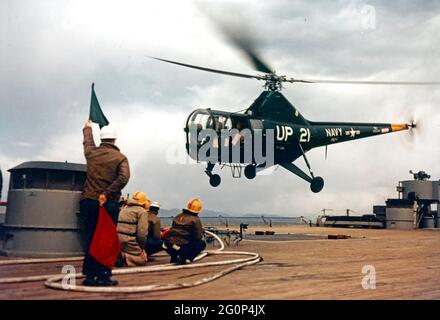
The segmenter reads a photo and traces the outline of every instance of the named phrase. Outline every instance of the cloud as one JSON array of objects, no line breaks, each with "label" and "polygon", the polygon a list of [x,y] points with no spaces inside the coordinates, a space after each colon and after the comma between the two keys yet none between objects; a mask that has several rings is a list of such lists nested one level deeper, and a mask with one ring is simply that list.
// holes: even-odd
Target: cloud
[{"label": "cloud", "polygon": [[[423,130],[409,143],[402,133],[331,146],[326,161],[323,149],[312,150],[308,155],[315,172],[324,177],[326,184],[322,193],[312,195],[307,184],[280,167],[270,176],[259,176],[252,181],[232,179],[227,168],[221,169],[222,183],[216,190],[210,187],[202,165],[169,163],[170,154],[184,156],[183,123],[190,111],[199,107],[236,111],[248,107],[263,89],[257,80],[231,78],[161,63],[147,58],[152,55],[210,67],[248,73],[254,72],[237,50],[231,46],[193,2],[187,1],[65,1],[1,1],[0,9],[0,164],[3,171],[24,161],[41,160],[83,162],[81,128],[88,114],[91,82],[95,82],[98,97],[107,116],[120,130],[119,146],[129,158],[133,175],[125,193],[142,189],[167,208],[182,207],[189,197],[200,196],[208,209],[238,213],[273,213],[298,216],[318,213],[323,208],[352,209],[360,213],[369,213],[373,204],[382,203],[385,197],[396,196],[395,186],[399,180],[409,178],[408,169],[425,169],[436,178],[440,177],[440,169],[437,164],[440,148],[436,140],[440,131],[439,89],[434,87],[393,87],[314,85],[298,84],[286,87],[283,93],[307,118],[318,121],[395,122],[410,120],[414,115],[420,117]],[[284,1],[233,1],[203,4],[226,14],[240,11],[262,55],[281,75],[309,78],[406,80],[438,80],[440,40],[437,36],[440,25],[438,1],[367,2],[375,7],[377,27],[371,31],[362,28],[362,9],[367,3],[363,1]],[[304,168],[303,159],[298,159],[298,164]]]}]

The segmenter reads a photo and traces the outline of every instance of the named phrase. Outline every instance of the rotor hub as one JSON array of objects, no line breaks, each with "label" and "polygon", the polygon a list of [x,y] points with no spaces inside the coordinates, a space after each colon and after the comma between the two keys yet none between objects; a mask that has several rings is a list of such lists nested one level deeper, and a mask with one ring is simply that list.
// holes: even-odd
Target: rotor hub
[{"label": "rotor hub", "polygon": [[262,78],[265,82],[264,87],[266,90],[273,91],[281,91],[283,88],[282,82],[286,81],[286,76],[279,76],[274,73],[270,73],[263,76]]}]

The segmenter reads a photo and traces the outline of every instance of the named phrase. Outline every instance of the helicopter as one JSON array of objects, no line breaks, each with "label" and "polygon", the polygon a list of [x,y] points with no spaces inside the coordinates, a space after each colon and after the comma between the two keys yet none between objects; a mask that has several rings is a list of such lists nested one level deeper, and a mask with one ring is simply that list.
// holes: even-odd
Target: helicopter
[{"label": "helicopter", "polygon": [[[325,146],[327,156],[327,147],[333,144],[402,131],[416,129],[416,124],[414,120],[407,123],[371,123],[349,122],[322,122],[312,121],[303,117],[299,111],[281,92],[285,83],[291,84],[298,83],[313,84],[317,83],[338,84],[373,85],[439,85],[440,82],[361,81],[343,80],[307,79],[299,79],[277,74],[266,62],[261,59],[253,47],[241,39],[232,37],[232,41],[246,56],[256,70],[263,74],[249,74],[209,68],[151,56],[148,57],[160,61],[185,67],[224,75],[249,79],[255,79],[264,82],[264,90],[249,107],[239,112],[230,112],[205,108],[200,108],[191,112],[185,122],[186,150],[189,156],[198,162],[206,162],[205,174],[209,177],[210,186],[217,187],[221,182],[221,177],[213,172],[215,165],[231,167],[233,177],[241,177],[243,167],[245,178],[254,179],[258,171],[273,166],[279,165],[308,183],[312,192],[318,193],[324,188],[324,178],[315,175],[308,160],[306,153],[312,149]],[[219,131],[240,131],[244,129],[248,130],[252,139],[256,138],[257,133],[262,134],[263,138],[267,144],[268,132],[273,132],[273,161],[269,164],[258,160],[255,156],[255,150],[251,150],[250,157],[244,157],[245,146],[242,138],[235,145],[240,151],[240,156],[235,158],[230,157],[234,137],[230,135],[222,136]],[[211,148],[215,145],[227,150],[228,157],[223,157],[221,152],[200,153],[208,144]],[[299,168],[293,162],[302,156],[308,169],[308,173]],[[201,133],[207,130],[219,133],[215,138],[207,137]],[[263,142],[262,153],[266,154],[270,151]]]}]

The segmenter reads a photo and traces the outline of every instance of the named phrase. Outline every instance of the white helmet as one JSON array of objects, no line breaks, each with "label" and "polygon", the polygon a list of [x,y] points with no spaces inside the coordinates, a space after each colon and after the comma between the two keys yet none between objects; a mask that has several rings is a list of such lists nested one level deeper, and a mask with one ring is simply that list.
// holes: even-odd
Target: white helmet
[{"label": "white helmet", "polygon": [[150,205],[150,207],[154,207],[160,209],[160,203],[158,202],[152,202]]},{"label": "white helmet", "polygon": [[109,125],[102,128],[100,134],[100,138],[101,140],[108,139],[117,139],[117,132],[115,128],[113,126]]}]

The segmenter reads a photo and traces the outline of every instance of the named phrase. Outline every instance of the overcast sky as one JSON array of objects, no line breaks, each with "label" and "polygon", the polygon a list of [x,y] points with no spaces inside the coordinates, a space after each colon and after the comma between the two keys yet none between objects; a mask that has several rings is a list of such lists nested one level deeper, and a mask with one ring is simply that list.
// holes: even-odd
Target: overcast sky
[{"label": "overcast sky", "polygon": [[[81,129],[88,116],[91,83],[95,81],[95,89],[105,114],[118,129],[120,138],[117,143],[130,162],[132,177],[124,193],[142,190],[166,208],[182,207],[190,197],[200,197],[208,209],[232,213],[269,213],[295,216],[317,214],[323,207],[341,210],[349,208],[359,213],[370,213],[373,204],[383,204],[386,197],[396,196],[395,187],[398,181],[410,178],[409,169],[426,170],[436,179],[440,179],[440,89],[435,87],[405,87],[295,84],[287,87],[282,93],[309,119],[319,121],[405,122],[416,116],[421,128],[411,140],[406,132],[330,146],[325,161],[323,148],[311,150],[309,159],[316,174],[322,176],[326,183],[322,193],[313,194],[305,182],[281,168],[267,176],[259,176],[253,181],[233,179],[228,168],[221,170],[222,185],[215,189],[210,187],[202,165],[172,163],[174,158],[185,153],[183,126],[186,116],[198,106],[235,111],[248,107],[263,89],[257,80],[231,78],[166,64],[145,58],[150,55],[237,72],[253,73],[252,68],[238,51],[217,31],[199,6],[190,1],[40,1],[2,0],[0,4],[0,167],[4,171],[24,161],[37,160],[83,162]],[[436,1],[289,1],[227,0],[220,4],[202,0],[203,8],[226,17],[237,17],[251,32],[261,54],[279,73],[295,77],[368,80],[439,81],[440,59],[440,3]],[[94,127],[96,139],[100,130]],[[304,168],[302,158],[296,161]]]}]

